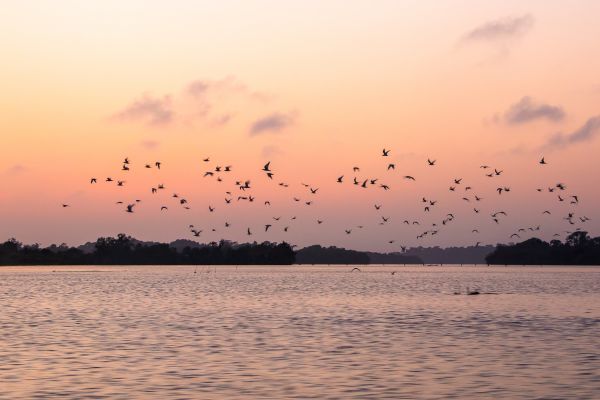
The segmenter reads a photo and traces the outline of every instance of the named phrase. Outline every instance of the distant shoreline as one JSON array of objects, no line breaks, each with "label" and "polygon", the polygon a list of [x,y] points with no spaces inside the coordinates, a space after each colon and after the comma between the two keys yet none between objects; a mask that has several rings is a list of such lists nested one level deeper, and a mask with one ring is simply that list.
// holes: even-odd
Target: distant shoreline
[{"label": "distant shoreline", "polygon": [[332,246],[326,247],[315,245],[296,250],[287,242],[238,243],[223,240],[206,244],[182,239],[169,243],[143,242],[121,233],[115,237],[104,237],[77,247],[51,245],[43,248],[38,245],[25,245],[14,238],[0,244],[0,266],[91,265],[272,265],[393,265],[419,266],[472,265],[489,266],[493,265],[534,266],[558,265],[567,266],[600,265],[600,237],[590,238],[586,232],[578,231],[569,235],[564,243],[556,239],[549,243],[536,238],[510,245],[454,247],[445,248],[433,247],[403,248],[402,252],[383,253],[352,250]]}]

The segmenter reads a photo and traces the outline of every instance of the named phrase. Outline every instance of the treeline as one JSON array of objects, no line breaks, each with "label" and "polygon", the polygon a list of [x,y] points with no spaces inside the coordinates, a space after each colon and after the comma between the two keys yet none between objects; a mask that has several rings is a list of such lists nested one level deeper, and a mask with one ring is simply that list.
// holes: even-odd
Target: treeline
[{"label": "treeline", "polygon": [[291,246],[286,243],[273,243],[269,242],[245,244],[240,244],[224,241],[211,243],[206,245],[188,246],[178,249],[169,244],[159,243],[146,244],[124,234],[120,234],[116,237],[101,237],[94,243],[93,248],[83,249],[62,245],[58,246],[54,245],[44,248],[37,245],[24,245],[16,240],[12,239],[0,244],[0,265],[191,265],[222,265],[226,264],[247,265],[286,265],[293,264],[295,260],[295,254]]},{"label": "treeline", "polygon": [[496,247],[492,245],[484,245],[482,246],[452,247],[443,248],[435,246],[436,247],[415,247],[408,249],[405,255],[413,256],[417,257],[427,264],[482,264],[486,263],[485,257],[491,253]]},{"label": "treeline", "polygon": [[520,243],[509,245],[498,245],[495,250],[486,257],[487,264],[516,265],[600,265],[600,237],[590,238],[587,232],[579,231],[569,235],[564,243],[559,240],[553,240],[548,243],[537,238],[533,238]]},{"label": "treeline", "polygon": [[424,263],[418,257],[412,256],[408,256],[398,253],[384,253],[364,252],[331,246],[332,247],[323,247],[319,245],[312,245],[296,251],[296,263],[299,264],[420,264]]}]

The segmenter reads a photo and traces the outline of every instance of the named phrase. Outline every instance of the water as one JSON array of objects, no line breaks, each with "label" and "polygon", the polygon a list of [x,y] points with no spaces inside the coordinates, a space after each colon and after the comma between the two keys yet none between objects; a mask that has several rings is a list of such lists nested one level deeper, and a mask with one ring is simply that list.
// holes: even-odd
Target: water
[{"label": "water", "polygon": [[[201,399],[269,398],[445,398],[555,398],[600,399],[600,267],[394,267],[362,266],[362,272],[350,272],[351,267],[197,267],[164,267],[0,267],[0,399],[32,398]],[[475,296],[453,295],[453,291],[465,291],[467,286],[489,294]]]}]

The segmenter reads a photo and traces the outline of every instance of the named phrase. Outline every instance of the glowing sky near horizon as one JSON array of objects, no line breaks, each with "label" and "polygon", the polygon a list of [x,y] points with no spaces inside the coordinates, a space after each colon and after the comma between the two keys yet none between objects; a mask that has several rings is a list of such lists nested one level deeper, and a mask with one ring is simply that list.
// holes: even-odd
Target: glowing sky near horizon
[{"label": "glowing sky near horizon", "polygon": [[[144,240],[285,240],[301,246],[316,243],[368,250],[395,251],[402,245],[440,246],[506,242],[518,228],[541,225],[537,236],[547,239],[578,227],[598,236],[599,224],[600,72],[600,3],[592,1],[557,2],[553,1],[221,1],[103,1],[7,1],[0,16],[2,58],[0,99],[2,143],[0,154],[0,241],[13,237],[26,242],[77,244],[122,231]],[[365,191],[351,184],[354,166],[360,166],[359,178],[376,178],[392,187],[387,193],[374,185]],[[252,180],[255,203],[234,200],[240,192],[232,181]],[[433,237],[415,238],[449,213],[457,218]],[[202,174],[217,165],[233,165],[233,172],[220,183]],[[567,184],[563,203],[545,189],[559,182]],[[569,211],[592,220],[572,226],[564,218]],[[188,199],[191,210],[181,209],[170,196],[175,192]],[[500,177],[486,178],[482,163],[504,171]],[[270,182],[259,169],[270,160],[276,178]],[[131,202],[142,199],[132,215],[115,201]],[[107,176],[127,181],[123,189],[102,182]],[[505,209],[509,215],[496,225],[489,213]],[[424,212],[421,197],[438,201],[429,214]],[[190,237],[189,223],[204,229],[201,238]],[[120,172],[123,157],[132,159],[132,171]],[[154,196],[149,189],[163,182],[168,189]],[[455,193],[448,190],[454,178],[464,178]],[[164,164],[160,171],[142,167],[157,160]],[[224,205],[225,191],[233,191],[233,205]],[[511,193],[497,195],[497,186],[510,186]],[[301,182],[321,189],[312,196]],[[420,227],[402,224],[404,219],[421,221]],[[573,193],[581,199],[577,206],[568,203]],[[427,157],[438,160],[436,167],[427,167]],[[381,156],[382,148],[392,149],[388,159]],[[387,162],[396,163],[396,171],[386,171]],[[346,177],[343,186],[334,182],[340,174]],[[402,179],[403,175],[415,175],[416,183]],[[291,199],[313,200],[311,207]],[[390,223],[379,225],[382,216],[391,217]],[[264,223],[274,225],[268,233],[262,232]],[[248,226],[256,233],[251,238],[244,234]],[[99,178],[97,186],[88,184],[91,176]],[[161,204],[169,206],[168,212],[159,212]],[[474,193],[484,198],[475,205]],[[549,165],[537,164],[543,155]],[[224,220],[233,223],[226,231]]]}]

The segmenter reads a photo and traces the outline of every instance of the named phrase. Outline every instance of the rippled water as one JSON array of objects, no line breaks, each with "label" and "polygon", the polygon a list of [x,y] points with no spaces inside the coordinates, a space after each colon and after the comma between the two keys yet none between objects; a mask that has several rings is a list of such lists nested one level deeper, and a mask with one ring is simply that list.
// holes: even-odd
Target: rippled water
[{"label": "rippled water", "polygon": [[[115,267],[0,267],[0,398],[145,398],[168,399],[201,398],[446,398],[600,398],[600,267],[361,267],[362,272],[350,272],[351,267],[197,267],[143,267],[121,266]],[[453,295],[453,291],[465,291],[467,286],[489,294],[475,296]]]}]

